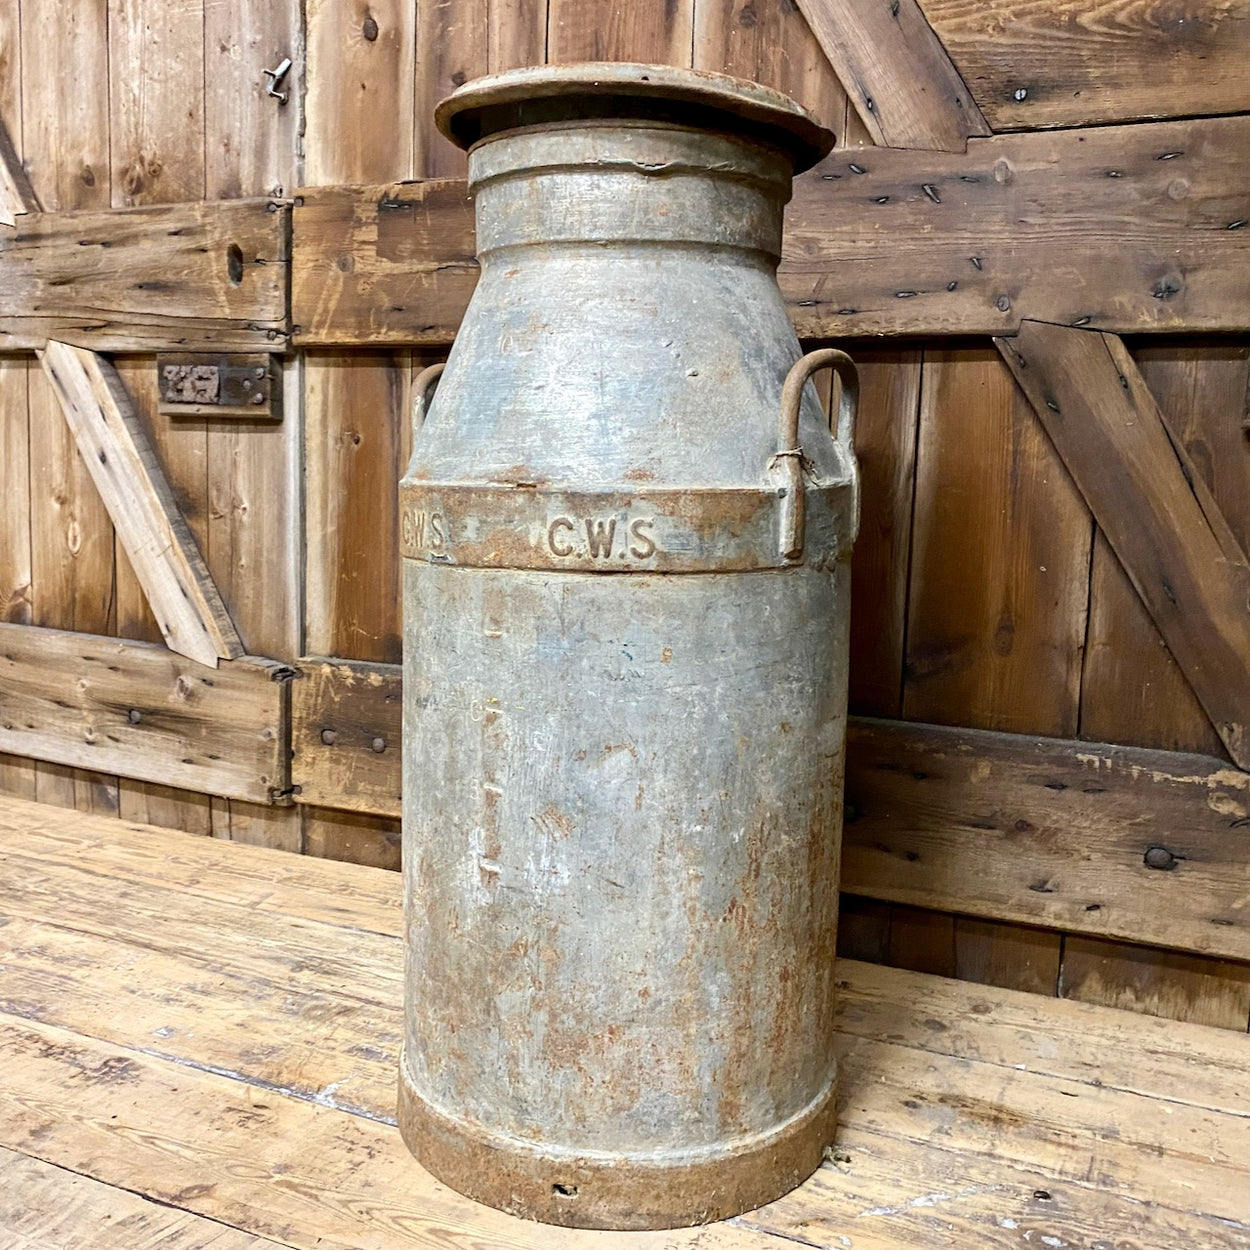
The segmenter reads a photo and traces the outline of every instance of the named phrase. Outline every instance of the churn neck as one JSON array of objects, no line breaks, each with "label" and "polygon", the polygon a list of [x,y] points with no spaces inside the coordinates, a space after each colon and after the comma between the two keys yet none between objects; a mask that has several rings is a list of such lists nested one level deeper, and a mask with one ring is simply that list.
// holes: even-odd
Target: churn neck
[{"label": "churn neck", "polygon": [[616,259],[649,247],[710,247],[734,253],[744,263],[775,265],[781,251],[783,211],[795,171],[807,168],[829,150],[834,136],[794,102],[768,88],[723,76],[666,67],[612,63],[523,69],[467,83],[439,105],[435,115],[442,133],[469,150],[469,182],[476,201],[477,252],[486,270],[490,259],[520,247],[591,246]]},{"label": "churn neck", "polygon": [[466,151],[497,135],[526,129],[601,122],[652,123],[720,134],[781,150],[790,159],[793,175],[809,168],[829,153],[836,137],[813,116],[788,97],[761,85],[724,75],[666,66],[611,62],[529,67],[477,79],[464,84],[437,106],[435,117],[441,133]]}]

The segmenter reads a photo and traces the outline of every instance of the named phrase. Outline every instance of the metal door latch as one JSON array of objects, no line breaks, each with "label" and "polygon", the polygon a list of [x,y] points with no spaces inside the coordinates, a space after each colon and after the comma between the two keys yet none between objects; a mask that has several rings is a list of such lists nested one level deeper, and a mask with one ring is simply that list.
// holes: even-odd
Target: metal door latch
[{"label": "metal door latch", "polygon": [[285,104],[288,99],[288,93],[275,90],[285,78],[292,65],[292,60],[288,57],[283,59],[276,69],[264,69],[263,73],[270,80],[266,85],[266,94],[278,100],[280,104]]}]

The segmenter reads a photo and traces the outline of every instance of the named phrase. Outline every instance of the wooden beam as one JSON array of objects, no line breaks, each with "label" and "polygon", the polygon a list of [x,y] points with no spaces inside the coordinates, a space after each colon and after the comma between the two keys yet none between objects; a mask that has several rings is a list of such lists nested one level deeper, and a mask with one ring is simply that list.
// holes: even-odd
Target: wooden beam
[{"label": "wooden beam", "polygon": [[11,227],[16,226],[16,217],[39,212],[40,208],[39,202],[31,185],[5,125],[0,120],[0,223]]},{"label": "wooden beam", "polygon": [[[893,902],[1250,960],[1250,841],[1241,827],[1250,823],[1250,776],[1203,756],[852,717],[848,733],[843,890]],[[391,816],[400,815],[401,668],[307,658],[299,663],[309,677],[293,688],[292,780],[297,801]],[[1147,868],[1145,854],[1156,846],[1171,855],[1170,868]]]},{"label": "wooden beam", "polygon": [[1067,466],[1098,523],[1234,761],[1243,769],[1250,763],[1250,563],[1180,441],[1174,437],[1123,343],[1115,336],[1026,321],[1016,338],[995,341]]},{"label": "wooden beam", "polygon": [[874,143],[884,147],[963,152],[969,137],[989,135],[992,131],[916,0],[799,0],[799,6]]},{"label": "wooden beam", "polygon": [[208,349],[219,351],[283,351],[287,342],[287,288],[289,264],[289,207],[285,202],[261,198],[104,211],[30,214],[19,219],[15,233],[0,237],[0,263],[5,277],[0,289],[0,351],[30,351],[53,338],[105,352]]},{"label": "wooden beam", "polygon": [[307,656],[298,662],[303,678],[296,686],[292,709],[293,792],[298,803],[370,813],[400,814],[401,798],[402,685],[399,666]]},{"label": "wooden beam", "polygon": [[872,898],[1250,961],[1250,837],[1250,776],[1206,756],[885,721],[856,720],[849,734],[842,888]]},{"label": "wooden beam", "polygon": [[[800,337],[978,335],[1013,333],[1024,317],[1127,332],[1245,329],[1250,264],[1250,116],[972,139],[965,154],[859,149],[841,151],[795,183],[778,278]],[[383,186],[304,189],[294,211],[293,316],[296,342],[302,346],[369,344],[440,345],[452,341],[476,279],[472,209],[463,182],[446,180]]]},{"label": "wooden beam", "polygon": [[246,656],[210,671],[157,645],[20,625],[0,624],[0,752],[221,796],[263,803],[286,802],[289,791],[289,681],[296,671],[272,661]]},{"label": "wooden beam", "polygon": [[1174,0],[1166,5],[1130,0],[1032,0],[920,0],[921,7],[994,130],[1075,126],[1185,116],[1207,116],[1250,111],[1250,7],[1241,0]]},{"label": "wooden beam", "polygon": [[245,650],[130,398],[112,365],[96,353],[51,340],[38,357],[59,399],[66,420],[170,650],[214,668],[219,659],[240,657]]}]

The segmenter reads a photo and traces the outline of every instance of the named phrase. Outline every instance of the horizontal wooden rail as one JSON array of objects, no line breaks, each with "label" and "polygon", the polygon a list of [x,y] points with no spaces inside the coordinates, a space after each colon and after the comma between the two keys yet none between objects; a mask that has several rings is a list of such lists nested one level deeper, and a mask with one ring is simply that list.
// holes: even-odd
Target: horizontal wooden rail
[{"label": "horizontal wooden rail", "polygon": [[0,351],[35,350],[52,338],[105,353],[208,348],[219,351],[283,350],[287,342],[290,209],[286,202],[259,198],[84,212],[30,213],[16,217],[15,229],[0,235]]},{"label": "horizontal wooden rail", "polygon": [[1076,126],[1146,119],[1250,112],[1250,5],[1241,0],[1170,0],[1167,4],[1136,0],[1027,0],[920,0],[920,6],[994,130]]},{"label": "horizontal wooden rail", "polygon": [[[1250,961],[1250,776],[1208,757],[934,726],[852,718],[848,736],[843,889],[884,900]],[[296,801],[391,816],[400,815],[401,669],[334,659],[302,659],[305,678],[293,689],[293,779]]]},{"label": "horizontal wooden rail", "polygon": [[[797,181],[788,214],[780,284],[800,336],[1011,334],[1027,318],[1118,332],[1240,330],[1250,323],[1250,161],[1250,116],[1005,136],[969,140],[967,154],[876,149],[841,150]],[[477,279],[471,206],[464,182],[442,180],[386,186],[309,188],[301,191],[294,210],[292,315],[296,345],[449,344]]]},{"label": "horizontal wooden rail", "polygon": [[210,669],[157,645],[14,624],[0,624],[0,751],[225,797],[262,803],[289,802],[289,682],[296,670],[269,660],[248,656]]}]

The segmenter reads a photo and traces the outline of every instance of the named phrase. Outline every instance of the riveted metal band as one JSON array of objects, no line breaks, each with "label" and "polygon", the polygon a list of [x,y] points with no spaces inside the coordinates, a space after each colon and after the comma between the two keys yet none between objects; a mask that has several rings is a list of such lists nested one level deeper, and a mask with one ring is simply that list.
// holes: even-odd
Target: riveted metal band
[{"label": "riveted metal band", "polygon": [[853,489],[849,483],[806,486],[807,534],[801,558],[784,555],[779,539],[785,488],[737,489],[657,489],[632,492],[569,491],[545,487],[407,483],[401,488],[400,531],[402,556],[413,560],[476,567],[612,573],[648,572],[669,573],[723,572],[829,564],[850,550],[857,522]]}]

